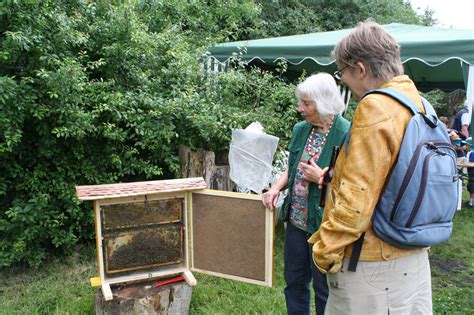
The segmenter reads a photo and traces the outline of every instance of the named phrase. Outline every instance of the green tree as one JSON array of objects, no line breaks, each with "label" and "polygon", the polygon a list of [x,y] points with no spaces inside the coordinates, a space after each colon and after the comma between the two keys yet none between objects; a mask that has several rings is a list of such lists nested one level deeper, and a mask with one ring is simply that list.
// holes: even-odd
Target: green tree
[{"label": "green tree", "polygon": [[259,25],[258,30],[252,34],[253,38],[269,37],[337,30],[354,27],[357,23],[370,18],[381,24],[397,23],[431,25],[436,23],[432,16],[433,11],[427,8],[422,16],[419,15],[413,10],[409,1],[401,0],[297,0],[290,1],[284,0],[275,0],[271,1],[263,0],[257,0],[262,9],[262,21]]}]

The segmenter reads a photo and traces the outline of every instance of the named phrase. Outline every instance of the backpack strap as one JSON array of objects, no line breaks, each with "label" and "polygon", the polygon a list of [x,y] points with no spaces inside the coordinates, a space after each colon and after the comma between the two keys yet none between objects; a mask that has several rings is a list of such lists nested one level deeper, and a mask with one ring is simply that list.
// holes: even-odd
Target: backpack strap
[{"label": "backpack strap", "polygon": [[370,90],[364,94],[363,98],[371,94],[381,94],[386,95],[396,100],[409,109],[412,113],[414,115],[419,113],[419,110],[417,106],[407,97],[402,93],[394,89],[390,88],[384,88],[382,89],[378,89]]},{"label": "backpack strap", "polygon": [[[438,122],[437,115],[432,105],[424,98],[420,96],[423,105],[426,112],[426,114],[421,113],[418,108],[409,98],[399,91],[391,88],[384,88],[382,89],[378,89],[370,90],[363,95],[362,99],[366,96],[370,94],[382,94],[390,97],[396,100],[411,111],[413,115],[420,114],[431,128],[435,128],[438,126]],[[345,151],[346,157],[348,154],[348,147],[350,139],[350,132],[352,123],[348,130],[344,139],[345,147]]]},{"label": "backpack strap", "polygon": [[343,137],[343,142],[341,143],[341,147],[342,149],[342,144],[345,144],[345,154],[347,157],[348,153],[348,149],[350,138],[350,133],[352,125],[352,123],[351,121],[349,128],[346,133],[344,139]]},{"label": "backpack strap", "polygon": [[[405,95],[399,91],[391,88],[385,88],[381,89],[377,89],[371,90],[365,93],[364,97],[370,94],[383,94],[391,97],[399,102],[406,107],[410,109],[413,114],[422,114],[419,110],[417,106]],[[437,114],[432,106],[424,97],[420,96],[424,108],[427,116],[432,116],[437,118]]]},{"label": "backpack strap", "polygon": [[365,232],[363,233],[362,233],[358,240],[356,240],[353,244],[353,248],[350,259],[348,269],[348,271],[355,272],[356,270],[357,265],[361,252],[363,241],[365,236]]},{"label": "backpack strap", "polygon": [[437,118],[437,115],[432,105],[423,97],[421,97],[422,102],[426,112],[426,116],[427,115],[433,116]]}]

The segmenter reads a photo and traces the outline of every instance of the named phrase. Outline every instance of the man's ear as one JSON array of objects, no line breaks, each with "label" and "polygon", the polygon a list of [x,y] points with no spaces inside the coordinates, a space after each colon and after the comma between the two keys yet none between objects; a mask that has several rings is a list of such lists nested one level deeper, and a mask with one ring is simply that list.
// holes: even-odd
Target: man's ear
[{"label": "man's ear", "polygon": [[359,75],[360,77],[360,79],[364,79],[367,75],[367,71],[366,66],[360,61],[356,63],[356,67]]}]

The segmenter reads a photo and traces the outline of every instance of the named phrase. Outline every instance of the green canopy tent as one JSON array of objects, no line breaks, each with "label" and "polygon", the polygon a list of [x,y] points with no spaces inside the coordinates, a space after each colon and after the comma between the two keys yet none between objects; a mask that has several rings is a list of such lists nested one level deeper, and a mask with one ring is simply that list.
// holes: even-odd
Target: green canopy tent
[{"label": "green canopy tent", "polygon": [[[466,89],[468,79],[469,67],[474,65],[474,30],[447,29],[415,25],[395,24],[389,24],[382,27],[393,36],[401,46],[401,56],[406,72],[415,82],[419,90],[428,91],[437,88],[446,91],[452,91],[459,88]],[[331,73],[335,71],[336,67],[334,59],[330,57],[330,52],[338,41],[350,31],[350,29],[343,30],[245,41],[218,44],[210,49],[209,61],[214,62],[227,63],[233,55],[239,54],[247,65],[254,65],[268,69],[276,68],[280,60],[288,61],[288,72],[297,75],[304,70],[308,73],[325,71]]]}]

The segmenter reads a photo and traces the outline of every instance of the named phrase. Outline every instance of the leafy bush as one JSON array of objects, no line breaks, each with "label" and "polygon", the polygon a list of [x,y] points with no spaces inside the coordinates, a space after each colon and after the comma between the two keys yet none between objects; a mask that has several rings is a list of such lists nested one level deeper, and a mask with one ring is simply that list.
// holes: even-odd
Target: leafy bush
[{"label": "leafy bush", "polygon": [[232,128],[241,128],[256,120],[260,121],[270,133],[282,137],[284,143],[296,118],[292,85],[279,78],[256,69],[246,73],[240,65],[227,73],[209,74],[201,70],[200,57],[212,42],[236,38],[249,31],[259,11],[251,2],[229,1],[210,6],[206,1],[144,1],[121,4],[115,1],[44,1],[40,2],[14,1],[0,3],[0,124],[0,266],[8,266],[19,262],[37,266],[52,252],[71,252],[77,242],[94,238],[91,204],[80,203],[75,196],[75,185],[95,184],[175,177],[179,175],[178,144],[218,151],[228,147]]}]

